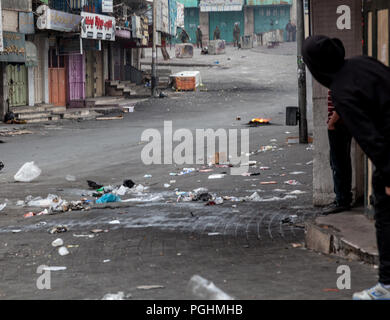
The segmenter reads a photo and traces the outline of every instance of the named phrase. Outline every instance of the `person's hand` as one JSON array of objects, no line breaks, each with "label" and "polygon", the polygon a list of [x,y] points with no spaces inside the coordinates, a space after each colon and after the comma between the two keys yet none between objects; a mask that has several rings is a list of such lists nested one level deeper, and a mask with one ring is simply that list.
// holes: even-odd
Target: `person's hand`
[{"label": "person's hand", "polygon": [[328,130],[335,130],[336,129],[334,123],[332,122],[328,122]]},{"label": "person's hand", "polygon": [[390,196],[390,187],[385,187],[385,192],[387,196]]}]

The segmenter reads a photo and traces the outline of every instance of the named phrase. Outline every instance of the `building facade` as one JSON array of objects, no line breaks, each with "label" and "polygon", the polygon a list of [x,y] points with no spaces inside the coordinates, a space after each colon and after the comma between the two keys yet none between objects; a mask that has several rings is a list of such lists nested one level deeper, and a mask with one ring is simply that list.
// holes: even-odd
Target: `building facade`
[{"label": "building facade", "polygon": [[[134,4],[134,1],[119,1],[114,8],[114,0],[1,0],[0,39],[0,115],[2,119],[8,108],[28,106],[32,107],[47,104],[70,107],[88,107],[88,99],[101,97],[108,94],[107,84],[113,80],[130,81],[133,77],[129,74],[140,69],[140,48],[149,44],[149,37],[146,18],[125,4]],[[139,0],[136,7],[148,8],[146,2]]]},{"label": "building facade", "polygon": [[[197,0],[178,0],[185,6],[185,29],[191,38],[191,42],[195,43],[196,39],[195,32],[198,25],[202,27],[203,41],[213,40],[214,31],[217,25],[220,30],[221,38],[228,42],[233,42],[233,32],[234,24],[238,23],[240,30],[240,36],[249,35],[259,35],[274,30],[285,30],[286,26],[289,21],[295,22],[296,18],[295,7],[296,0]],[[286,32],[283,39],[287,40]]]}]

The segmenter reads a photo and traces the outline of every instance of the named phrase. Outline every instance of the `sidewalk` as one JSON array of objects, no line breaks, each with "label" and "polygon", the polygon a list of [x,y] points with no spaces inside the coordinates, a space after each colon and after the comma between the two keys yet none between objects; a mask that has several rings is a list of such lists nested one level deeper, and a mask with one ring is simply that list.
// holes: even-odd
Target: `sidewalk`
[{"label": "sidewalk", "polygon": [[338,214],[317,217],[314,221],[308,222],[306,224],[305,240],[307,248],[326,254],[335,255],[354,260],[360,260],[370,264],[378,265],[378,256],[374,221],[370,220],[364,213],[362,208],[356,208],[351,211]]}]

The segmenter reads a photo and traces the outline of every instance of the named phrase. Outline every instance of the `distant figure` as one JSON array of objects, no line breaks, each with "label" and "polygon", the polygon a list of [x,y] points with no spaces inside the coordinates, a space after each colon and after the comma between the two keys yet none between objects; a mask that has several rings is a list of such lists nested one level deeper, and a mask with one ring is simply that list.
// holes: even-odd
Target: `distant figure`
[{"label": "distant figure", "polygon": [[285,30],[286,28],[287,36],[287,42],[289,42],[293,41],[293,26],[291,22],[291,20],[289,20],[289,22],[287,24]]},{"label": "distant figure", "polygon": [[196,40],[197,48],[199,48],[199,46],[202,50],[203,48],[202,41],[202,37],[203,35],[199,24],[196,31]]},{"label": "distant figure", "polygon": [[295,43],[296,39],[297,27],[295,23],[292,23],[293,28],[292,31],[292,38]]},{"label": "distant figure", "polygon": [[217,25],[214,31],[213,39],[215,40],[219,40],[220,38],[220,30],[218,26]]},{"label": "distant figure", "polygon": [[188,34],[184,28],[183,28],[181,33],[180,38],[182,42],[182,43],[186,43],[188,42],[190,38]]},{"label": "distant figure", "polygon": [[239,49],[240,30],[238,23],[236,22],[234,26],[233,32],[234,46],[235,47],[237,46]]}]

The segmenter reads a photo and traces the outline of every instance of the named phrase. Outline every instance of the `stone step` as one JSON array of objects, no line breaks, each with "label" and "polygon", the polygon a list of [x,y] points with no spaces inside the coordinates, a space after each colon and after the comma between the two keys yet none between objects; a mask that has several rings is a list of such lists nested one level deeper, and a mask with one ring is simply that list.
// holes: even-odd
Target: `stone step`
[{"label": "stone step", "polygon": [[42,118],[26,119],[22,119],[28,123],[38,123],[45,122],[49,122],[52,120],[48,117],[42,117]]},{"label": "stone step", "polygon": [[45,107],[41,106],[20,106],[16,107],[11,107],[10,110],[15,114],[29,113],[40,112],[44,112],[46,111]]},{"label": "stone step", "polygon": [[22,120],[32,119],[47,118],[52,115],[51,114],[50,112],[34,112],[32,113],[21,113],[17,114],[17,119]]},{"label": "stone step", "polygon": [[45,111],[46,111],[54,113],[58,113],[65,112],[67,110],[65,106],[47,106],[45,107]]}]

